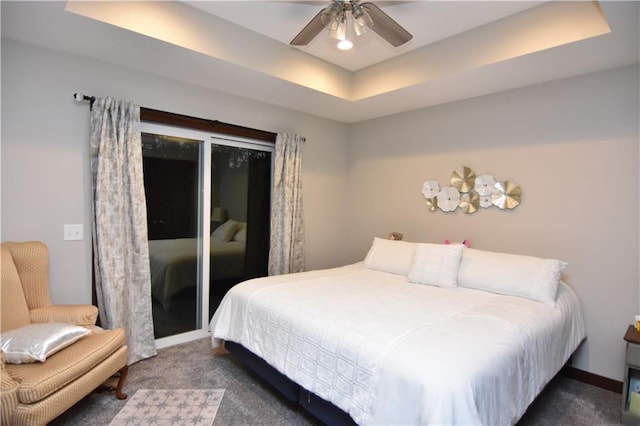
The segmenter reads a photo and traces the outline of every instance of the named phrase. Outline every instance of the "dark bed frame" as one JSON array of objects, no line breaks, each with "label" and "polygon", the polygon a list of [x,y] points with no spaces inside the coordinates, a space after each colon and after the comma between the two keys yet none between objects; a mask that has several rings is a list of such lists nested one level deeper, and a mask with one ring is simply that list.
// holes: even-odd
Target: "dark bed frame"
[{"label": "dark bed frame", "polygon": [[225,341],[225,348],[243,364],[267,382],[277,390],[288,400],[293,403],[298,405],[303,409],[327,425],[346,426],[352,426],[356,424],[352,418],[345,412],[336,406],[302,387],[278,371],[261,358],[250,351],[240,344],[230,341]]}]

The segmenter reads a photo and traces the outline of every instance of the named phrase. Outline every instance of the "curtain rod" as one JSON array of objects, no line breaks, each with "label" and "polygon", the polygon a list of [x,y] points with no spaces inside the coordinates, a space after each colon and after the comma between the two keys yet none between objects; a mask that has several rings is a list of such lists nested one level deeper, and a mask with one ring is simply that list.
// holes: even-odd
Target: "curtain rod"
[{"label": "curtain rod", "polygon": [[246,127],[223,122],[216,120],[205,119],[142,107],[140,111],[141,116],[141,120],[158,123],[167,124],[183,127],[191,128],[230,135],[250,138],[275,143],[277,134],[275,133]]},{"label": "curtain rod", "polygon": [[84,94],[80,92],[76,92],[73,96],[76,101],[79,102],[85,101],[89,101],[90,105],[90,110],[92,110],[93,105],[96,99],[95,96],[89,96]]},{"label": "curtain rod", "polygon": [[[243,129],[250,132],[258,132],[269,136],[265,139],[275,142],[276,133],[269,132],[247,128],[235,125],[220,122],[216,120],[210,122],[216,125],[229,126],[238,129]],[[158,113],[164,116],[182,117],[200,121],[207,121],[209,120],[198,119],[190,117],[178,115],[178,114],[164,112],[141,107],[141,115],[157,114]],[[92,110],[93,105],[97,97],[93,96],[86,95],[80,92],[75,92],[73,98],[78,102],[89,101],[90,106],[90,110]],[[306,142],[306,137],[301,137],[302,142]]]}]

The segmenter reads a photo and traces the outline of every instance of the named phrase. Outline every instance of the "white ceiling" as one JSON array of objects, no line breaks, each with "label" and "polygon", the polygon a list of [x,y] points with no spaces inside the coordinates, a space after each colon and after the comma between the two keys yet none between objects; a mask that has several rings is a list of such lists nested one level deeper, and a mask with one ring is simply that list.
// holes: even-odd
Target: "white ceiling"
[{"label": "white ceiling", "polygon": [[[295,48],[351,71],[355,71],[438,41],[544,3],[544,1],[532,1],[374,1],[383,11],[413,35],[413,39],[400,47],[393,47],[373,31],[354,39],[355,47],[350,53],[336,49],[336,42],[327,36],[326,31],[320,34],[306,46]],[[302,28],[321,10],[332,0],[320,1],[185,1],[186,4],[210,14],[221,18],[287,45]]]},{"label": "white ceiling", "polygon": [[413,41],[395,49],[371,31],[348,52],[338,52],[323,31],[307,47],[293,48],[287,44],[327,2],[318,1],[108,2],[15,2],[2,0],[2,37],[100,59],[158,75],[347,123],[361,121],[414,109],[639,62],[639,2],[604,1],[600,3],[588,1],[557,2],[465,1],[375,2],[391,17],[413,34]]}]

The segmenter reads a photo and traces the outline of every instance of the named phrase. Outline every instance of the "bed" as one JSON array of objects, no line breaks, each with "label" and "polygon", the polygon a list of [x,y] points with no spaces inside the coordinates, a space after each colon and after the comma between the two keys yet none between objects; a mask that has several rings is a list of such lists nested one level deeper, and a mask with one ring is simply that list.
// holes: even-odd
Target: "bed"
[{"label": "bed", "polygon": [[213,348],[224,344],[264,365],[290,386],[298,386],[309,402],[312,395],[357,424],[472,424],[507,425],[516,423],[543,388],[559,371],[586,336],[584,320],[578,299],[572,289],[559,279],[566,263],[556,260],[474,250],[458,245],[423,244],[375,239],[364,262],[332,269],[246,280],[229,291],[210,322]]},{"label": "bed", "polygon": [[[194,287],[197,280],[197,257],[199,240],[195,238],[178,238],[180,239],[156,240],[149,241],[149,249],[151,280],[151,289],[153,297],[167,310],[173,299],[182,291],[190,287]],[[241,240],[225,240],[213,237],[210,240],[210,256],[211,280],[223,280],[235,278],[240,278],[244,276],[245,257],[245,242]]]}]

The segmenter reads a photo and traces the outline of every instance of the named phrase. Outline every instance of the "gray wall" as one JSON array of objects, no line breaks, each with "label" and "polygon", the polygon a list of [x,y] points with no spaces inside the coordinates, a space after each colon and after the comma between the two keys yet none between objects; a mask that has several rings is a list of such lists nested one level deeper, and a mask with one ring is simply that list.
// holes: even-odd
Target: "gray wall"
[{"label": "gray wall", "polygon": [[[415,111],[350,126],[92,60],[5,40],[2,44],[2,117],[1,200],[2,240],[42,240],[50,246],[52,297],[57,303],[85,303],[90,301],[90,240],[63,242],[62,233],[64,223],[83,223],[86,237],[90,231],[88,144],[88,106],[75,104],[71,95],[77,91],[132,100],[142,106],[278,132],[293,132],[307,136],[303,162],[308,269],[322,268],[362,260],[374,236],[386,236],[391,229],[403,232],[408,240],[433,241],[470,239],[473,247],[563,259],[569,262],[565,279],[577,292],[587,316],[588,338],[576,360],[576,367],[617,380],[621,380],[624,344],[621,336],[639,309],[638,278],[639,196],[638,187],[638,67],[628,67]],[[447,182],[453,169],[467,164],[478,172],[516,181],[523,189],[523,202],[515,211],[483,210],[475,214],[427,212],[420,190],[425,179]]]},{"label": "gray wall", "polygon": [[[356,124],[351,129],[349,152],[350,234],[350,260],[362,259],[373,236],[385,236],[392,230],[404,232],[406,240],[434,242],[470,240],[472,247],[566,260],[568,264],[564,278],[576,291],[582,303],[587,321],[588,338],[575,360],[576,367],[620,381],[623,373],[624,347],[622,336],[639,311],[638,283],[639,189],[639,107],[638,66],[631,66],[477,98]],[[511,179],[523,187],[522,204],[513,210],[482,209],[476,214],[428,212],[421,191],[422,182],[432,179],[447,184],[453,170],[466,164],[479,173],[490,173],[500,180]]]}]

